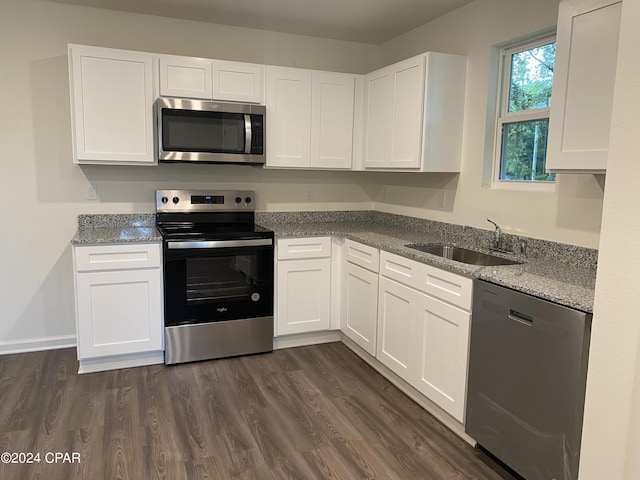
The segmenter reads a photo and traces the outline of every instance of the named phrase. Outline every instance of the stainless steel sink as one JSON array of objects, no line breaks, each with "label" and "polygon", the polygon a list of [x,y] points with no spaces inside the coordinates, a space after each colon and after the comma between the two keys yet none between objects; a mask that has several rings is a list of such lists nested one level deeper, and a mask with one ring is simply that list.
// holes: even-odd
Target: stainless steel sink
[{"label": "stainless steel sink", "polygon": [[476,251],[450,245],[440,244],[407,244],[406,247],[452,260],[472,265],[487,266],[495,266],[521,264],[522,262]]}]

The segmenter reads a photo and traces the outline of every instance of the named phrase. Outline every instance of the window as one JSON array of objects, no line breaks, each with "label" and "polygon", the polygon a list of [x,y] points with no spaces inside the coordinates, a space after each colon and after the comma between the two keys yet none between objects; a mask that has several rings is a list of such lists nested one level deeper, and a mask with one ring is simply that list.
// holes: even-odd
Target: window
[{"label": "window", "polygon": [[496,187],[550,188],[555,180],[555,174],[546,173],[545,166],[554,61],[555,57],[555,36],[549,36],[526,43],[504,48],[501,52],[501,81],[497,122],[493,182]]}]

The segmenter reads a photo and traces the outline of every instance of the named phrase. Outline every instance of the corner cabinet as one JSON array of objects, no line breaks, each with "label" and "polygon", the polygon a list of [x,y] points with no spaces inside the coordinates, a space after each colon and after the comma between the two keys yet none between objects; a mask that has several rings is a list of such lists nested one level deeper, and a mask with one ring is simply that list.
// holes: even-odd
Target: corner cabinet
[{"label": "corner cabinet", "polygon": [[278,239],[276,246],[276,293],[275,312],[276,336],[330,330],[331,298],[331,237],[311,237],[309,238],[290,238]]},{"label": "corner cabinet", "polygon": [[609,0],[562,0],[559,7],[556,54],[550,118],[547,160],[547,171],[558,172],[606,173],[616,71],[622,3]]},{"label": "corner cabinet", "polygon": [[364,153],[364,168],[400,171],[460,172],[465,90],[466,57],[430,52],[400,62],[371,73],[365,76]]},{"label": "corner cabinet", "polygon": [[150,54],[120,50],[74,45],[68,47],[69,62],[73,158],[75,164],[107,164],[156,165],[153,138],[154,134],[153,105],[156,96],[154,86],[155,57]]},{"label": "corner cabinet", "polygon": [[154,242],[101,245],[74,245],[73,250],[77,337],[77,354],[80,365],[79,372],[83,373],[159,363],[164,363],[163,332],[163,308],[161,254],[161,243]]},{"label": "corner cabinet", "polygon": [[343,169],[352,169],[355,84],[355,75],[316,71],[282,67],[267,67],[266,96],[267,120],[267,166],[280,168]]}]

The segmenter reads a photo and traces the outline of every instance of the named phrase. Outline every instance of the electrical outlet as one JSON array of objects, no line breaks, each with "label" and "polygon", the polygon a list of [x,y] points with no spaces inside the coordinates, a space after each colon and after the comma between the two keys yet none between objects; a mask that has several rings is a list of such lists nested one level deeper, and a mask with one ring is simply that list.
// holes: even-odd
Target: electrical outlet
[{"label": "electrical outlet", "polygon": [[442,190],[438,192],[438,207],[442,209],[445,209],[446,207],[446,191]]},{"label": "electrical outlet", "polygon": [[96,187],[92,185],[89,185],[87,193],[87,199],[93,201],[97,200],[98,199]]},{"label": "electrical outlet", "polygon": [[313,189],[311,188],[307,188],[306,191],[306,199],[308,200],[312,200],[313,198]]}]

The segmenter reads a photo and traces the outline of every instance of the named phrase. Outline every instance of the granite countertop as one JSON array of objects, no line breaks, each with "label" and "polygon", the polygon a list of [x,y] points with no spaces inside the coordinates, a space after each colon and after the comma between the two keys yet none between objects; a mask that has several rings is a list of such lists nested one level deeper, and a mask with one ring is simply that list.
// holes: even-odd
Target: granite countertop
[{"label": "granite countertop", "polygon": [[100,214],[96,215],[78,215],[78,230],[70,242],[75,245],[84,244],[101,244],[131,242],[154,242],[162,240],[161,233],[155,228],[155,214]]},{"label": "granite countertop", "polygon": [[[593,311],[597,256],[596,250],[506,234],[505,239],[513,249],[524,242],[528,246],[526,255],[502,255],[489,251],[493,236],[491,231],[378,212],[256,212],[256,224],[273,231],[277,237],[295,237],[333,235],[340,236],[392,253],[467,276],[484,280],[589,313]],[[104,215],[78,215],[78,230],[72,240],[73,245],[161,241],[162,237],[156,228],[154,214],[108,214]],[[523,264],[500,266],[480,266],[470,265],[415,250],[404,246],[413,243],[447,243],[517,260]]]},{"label": "granite countertop", "polygon": [[[593,311],[597,254],[594,250],[532,239],[528,239],[531,247],[527,255],[502,255],[488,250],[492,232],[479,231],[472,232],[464,238],[438,228],[438,222],[429,222],[425,225],[404,225],[392,222],[366,221],[344,219],[336,222],[284,221],[280,218],[266,216],[256,220],[259,224],[274,231],[277,237],[337,235],[392,253],[467,276],[484,280],[589,313]],[[470,265],[415,250],[404,246],[413,243],[448,243],[524,262],[522,264],[499,266],[480,266]]]}]

